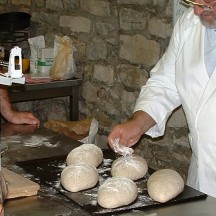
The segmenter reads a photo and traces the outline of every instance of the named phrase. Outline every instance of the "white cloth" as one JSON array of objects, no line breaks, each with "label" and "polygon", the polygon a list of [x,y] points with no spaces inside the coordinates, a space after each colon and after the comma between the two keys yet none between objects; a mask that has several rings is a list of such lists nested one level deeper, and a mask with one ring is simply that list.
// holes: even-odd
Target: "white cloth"
[{"label": "white cloth", "polygon": [[213,29],[211,29],[207,28],[205,34],[205,43],[204,56],[206,68],[209,76],[209,78],[212,74],[216,64],[216,31]]},{"label": "white cloth", "polygon": [[177,21],[167,50],[151,72],[151,76],[146,85],[142,87],[139,98],[138,99],[134,111],[141,110],[145,111],[151,115],[157,124],[146,133],[152,137],[157,137],[164,134],[165,125],[172,111],[181,104],[185,113],[190,131],[189,138],[193,153],[189,170],[187,184],[203,192],[216,197],[216,71],[214,70],[210,78],[205,67],[204,56],[205,27],[200,22],[199,17],[195,16],[192,9],[188,9],[186,13]]}]

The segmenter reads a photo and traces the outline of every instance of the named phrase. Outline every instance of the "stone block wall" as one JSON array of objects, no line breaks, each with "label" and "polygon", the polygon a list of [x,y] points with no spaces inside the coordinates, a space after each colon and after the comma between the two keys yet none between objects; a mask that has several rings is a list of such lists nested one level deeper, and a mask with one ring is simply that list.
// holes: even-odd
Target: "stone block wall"
[{"label": "stone block wall", "polygon": [[[87,117],[93,117],[97,119],[99,123],[99,128],[100,142],[103,142],[103,147],[106,147],[106,138],[111,129],[114,125],[127,119],[131,114],[141,86],[145,84],[149,76],[149,71],[153,67],[164,52],[168,44],[173,29],[172,18],[172,0],[0,0],[0,12],[17,11],[29,12],[32,16],[32,21],[34,25],[34,36],[43,35],[45,36],[47,46],[53,46],[53,43],[55,35],[62,36],[66,35],[70,36],[77,50],[75,54],[75,58],[77,69],[77,76],[83,77],[83,84],[80,93],[80,119]],[[186,176],[188,166],[190,158],[190,150],[187,138],[187,126],[185,120],[183,111],[179,108],[171,118],[168,124],[165,136],[154,140],[146,136],[142,138],[135,148],[137,152],[145,157],[148,161],[150,166],[157,168],[170,167],[174,168]],[[58,98],[53,100],[37,101],[15,105],[20,109],[28,108],[38,115],[42,122],[51,118],[62,119],[68,119],[67,98]]]}]

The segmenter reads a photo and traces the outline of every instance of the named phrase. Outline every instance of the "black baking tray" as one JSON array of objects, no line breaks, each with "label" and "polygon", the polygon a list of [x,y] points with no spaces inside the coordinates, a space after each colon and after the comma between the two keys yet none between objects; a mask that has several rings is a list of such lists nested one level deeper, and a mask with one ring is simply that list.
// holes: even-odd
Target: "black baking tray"
[{"label": "black baking tray", "polygon": [[148,173],[141,179],[135,181],[138,187],[138,196],[136,200],[131,204],[120,208],[108,209],[100,207],[97,203],[97,190],[100,184],[106,179],[111,176],[110,172],[112,163],[118,156],[112,150],[106,149],[108,150],[103,150],[104,158],[103,162],[98,168],[99,173],[100,175],[99,182],[94,188],[74,193],[69,192],[62,187],[60,183],[60,176],[63,169],[66,165],[66,159],[67,155],[38,159],[31,160],[18,162],[16,163],[19,167],[23,168],[26,172],[34,176],[34,180],[38,181],[39,184],[46,184],[54,188],[65,196],[67,197],[93,215],[114,214],[112,213],[119,212],[128,211],[136,209],[140,209],[150,207],[158,207],[164,205],[168,205],[182,202],[191,201],[199,199],[203,199],[207,197],[207,195],[196,190],[190,187],[185,185],[184,191],[175,198],[163,204],[155,201],[150,198],[147,191],[147,181],[149,177],[154,171],[153,169],[149,168]]}]

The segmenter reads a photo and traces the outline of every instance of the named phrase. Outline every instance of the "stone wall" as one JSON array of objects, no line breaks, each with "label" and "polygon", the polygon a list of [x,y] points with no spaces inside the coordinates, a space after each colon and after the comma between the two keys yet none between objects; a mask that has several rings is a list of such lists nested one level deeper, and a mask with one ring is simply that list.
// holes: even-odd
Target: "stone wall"
[{"label": "stone wall", "polygon": [[[173,27],[172,22],[172,0],[54,0],[0,0],[0,12],[17,11],[25,11],[31,14],[35,32],[34,36],[41,35],[45,36],[47,46],[53,46],[53,43],[55,35],[63,36],[67,35],[71,37],[77,50],[75,54],[75,59],[78,72],[76,75],[83,78],[83,84],[80,93],[80,119],[87,117],[95,117],[99,123],[99,128],[100,142],[104,142],[103,147],[106,147],[106,136],[114,125],[128,118],[131,114],[141,86],[145,84],[150,70],[162,55],[167,47]],[[156,168],[171,167],[177,169],[184,177],[187,172],[188,165],[190,158],[190,150],[187,138],[187,128],[183,112],[180,108],[174,114],[168,123],[167,129],[164,137],[153,140],[145,135],[136,146],[136,150],[147,159],[150,165]],[[68,119],[67,98],[60,98],[52,100],[36,101],[16,105],[20,109],[26,109],[26,106],[36,114],[43,122],[51,118],[62,119]]]}]

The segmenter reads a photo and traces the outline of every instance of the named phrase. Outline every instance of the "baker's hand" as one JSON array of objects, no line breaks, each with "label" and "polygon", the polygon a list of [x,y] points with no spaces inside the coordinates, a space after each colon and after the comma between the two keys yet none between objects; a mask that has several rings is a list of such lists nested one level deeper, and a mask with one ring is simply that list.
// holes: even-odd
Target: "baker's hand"
[{"label": "baker's hand", "polygon": [[134,145],[146,131],[156,124],[155,120],[148,114],[146,112],[142,111],[136,111],[138,112],[134,112],[130,119],[128,121],[115,126],[108,137],[108,141],[111,148],[114,149],[113,142],[115,143],[118,139],[118,143],[127,147],[130,147]]},{"label": "baker's hand", "polygon": [[40,124],[39,118],[38,120],[32,113],[28,112],[13,111],[10,115],[10,116],[7,120],[12,123],[15,124],[26,124],[35,125],[39,126]]},{"label": "baker's hand", "polygon": [[111,132],[108,137],[108,141],[111,148],[114,149],[114,144],[115,144],[117,140],[119,144],[124,146],[129,147],[133,146],[140,138],[142,134],[141,128],[137,126],[133,120],[130,120],[126,122],[115,126]]}]

